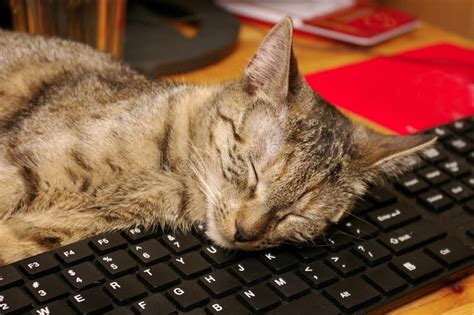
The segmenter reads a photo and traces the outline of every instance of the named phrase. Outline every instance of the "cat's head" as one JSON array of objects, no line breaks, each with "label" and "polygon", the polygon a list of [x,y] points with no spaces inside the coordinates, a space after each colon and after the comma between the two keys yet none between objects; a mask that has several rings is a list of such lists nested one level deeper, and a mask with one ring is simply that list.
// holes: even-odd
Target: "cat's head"
[{"label": "cat's head", "polygon": [[307,241],[323,233],[328,225],[338,222],[365,192],[369,183],[379,178],[390,177],[401,174],[409,164],[418,158],[414,153],[432,144],[436,139],[426,135],[400,136],[382,135],[352,122],[310,88],[298,71],[292,48],[292,25],[290,19],[285,19],[271,30],[248,65],[241,80],[227,85],[217,99],[217,111],[210,140],[216,157],[211,163],[205,185],[207,190],[207,236],[219,245],[228,248],[254,250],[277,245],[286,241]]}]

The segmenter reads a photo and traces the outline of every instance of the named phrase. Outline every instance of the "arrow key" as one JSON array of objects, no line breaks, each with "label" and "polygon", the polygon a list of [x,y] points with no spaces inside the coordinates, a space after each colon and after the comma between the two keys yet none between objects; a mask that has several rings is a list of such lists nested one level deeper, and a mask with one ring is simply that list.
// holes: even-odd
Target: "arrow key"
[{"label": "arrow key", "polygon": [[78,265],[62,271],[62,275],[66,280],[75,290],[79,290],[96,285],[98,285],[103,282],[104,278],[97,268],[93,264],[89,262],[85,262]]}]

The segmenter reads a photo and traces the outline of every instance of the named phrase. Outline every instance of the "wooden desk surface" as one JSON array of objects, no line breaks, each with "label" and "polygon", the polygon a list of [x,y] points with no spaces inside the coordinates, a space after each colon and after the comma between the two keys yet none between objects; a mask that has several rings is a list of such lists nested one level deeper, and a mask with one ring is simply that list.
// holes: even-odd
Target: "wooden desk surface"
[{"label": "wooden desk surface", "polygon": [[[426,23],[422,23],[418,30],[371,48],[359,48],[342,44],[319,38],[295,34],[294,39],[294,47],[300,70],[304,74],[312,72],[316,72],[365,60],[375,56],[391,54],[440,42],[447,42],[474,49],[474,42],[462,37],[435,27]],[[246,23],[242,25],[238,42],[235,51],[223,60],[213,65],[195,71],[171,77],[190,82],[209,84],[239,78],[248,61],[257,48],[268,28],[258,25]],[[395,310],[390,314],[403,315],[437,314],[462,315],[474,315],[474,274],[454,284],[446,287]],[[382,127],[353,114],[346,113],[353,119],[369,125],[382,132],[390,132]]]}]

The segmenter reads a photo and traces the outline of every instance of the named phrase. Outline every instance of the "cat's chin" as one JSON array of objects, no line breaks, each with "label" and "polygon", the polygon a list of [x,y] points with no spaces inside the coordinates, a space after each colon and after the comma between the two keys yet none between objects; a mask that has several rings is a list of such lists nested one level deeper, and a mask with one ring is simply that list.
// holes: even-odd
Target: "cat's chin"
[{"label": "cat's chin", "polygon": [[205,231],[207,238],[211,240],[215,244],[220,247],[228,249],[235,249],[247,251],[254,251],[276,246],[277,244],[266,242],[259,240],[247,242],[236,242],[225,237],[225,235],[219,230],[218,225],[212,213],[208,212]]},{"label": "cat's chin", "polygon": [[230,249],[236,249],[237,247],[235,243],[227,241],[220,233],[217,229],[210,229],[209,226],[205,233],[207,237],[208,238],[214,243],[220,247]]},{"label": "cat's chin", "polygon": [[227,240],[218,229],[216,220],[215,219],[211,212],[212,211],[208,211],[207,216],[206,226],[206,230],[205,233],[207,237],[217,245],[224,248],[232,249],[236,248],[235,242]]}]

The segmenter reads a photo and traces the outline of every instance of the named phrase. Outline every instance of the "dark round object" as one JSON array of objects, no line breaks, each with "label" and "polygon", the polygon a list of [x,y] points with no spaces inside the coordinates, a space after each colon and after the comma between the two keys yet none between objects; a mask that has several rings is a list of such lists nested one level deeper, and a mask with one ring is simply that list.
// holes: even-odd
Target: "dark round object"
[{"label": "dark round object", "polygon": [[[215,5],[211,1],[203,0],[149,0],[145,1],[129,1],[124,48],[124,60],[140,71],[153,75],[168,75],[188,71],[208,65],[217,61],[229,54],[233,50],[238,35],[239,23],[235,17]],[[171,22],[178,22],[197,26],[198,30],[194,37],[186,37],[173,26]]]}]

